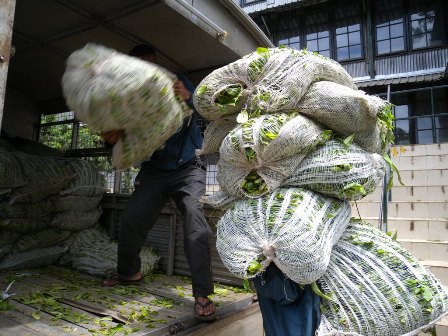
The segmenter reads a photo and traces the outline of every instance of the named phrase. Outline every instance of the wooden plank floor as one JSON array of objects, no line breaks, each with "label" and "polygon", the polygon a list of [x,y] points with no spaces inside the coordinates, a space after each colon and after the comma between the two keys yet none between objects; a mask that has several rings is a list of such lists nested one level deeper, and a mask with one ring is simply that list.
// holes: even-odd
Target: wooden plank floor
[{"label": "wooden plank floor", "polygon": [[[121,335],[144,336],[186,334],[190,328],[197,328],[199,322],[193,317],[193,302],[191,280],[186,277],[158,274],[147,278],[140,284],[133,286],[105,287],[101,286],[101,279],[66,268],[52,266],[47,268],[24,271],[9,271],[0,273],[0,294],[13,282],[8,293],[14,295],[6,301],[0,302],[0,336],[8,336],[43,335],[47,336],[74,335]],[[218,319],[228,316],[249,305],[253,300],[253,294],[234,287],[215,284],[215,294],[212,298],[217,306]]]}]

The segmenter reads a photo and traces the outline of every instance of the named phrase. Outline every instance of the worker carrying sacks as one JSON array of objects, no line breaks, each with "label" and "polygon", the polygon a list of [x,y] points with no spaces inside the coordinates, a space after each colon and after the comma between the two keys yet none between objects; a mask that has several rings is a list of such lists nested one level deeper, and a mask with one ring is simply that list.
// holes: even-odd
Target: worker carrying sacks
[{"label": "worker carrying sacks", "polygon": [[238,113],[245,111],[249,116],[290,111],[296,108],[299,101],[304,95],[312,83],[321,80],[336,82],[352,89],[357,90],[352,78],[339,63],[319,55],[303,50],[299,51],[291,48],[258,48],[258,50],[226,66],[219,68],[204,78],[197,88],[194,95],[194,104],[199,114],[209,120],[216,120],[226,115]]},{"label": "worker carrying sacks", "polygon": [[220,148],[220,158],[218,162],[218,168],[217,179],[220,185],[229,195],[237,197],[258,197],[272,191],[280,185],[284,179],[291,175],[294,170],[304,157],[319,145],[323,144],[331,137],[331,131],[326,130],[310,120],[299,115],[276,114],[274,115],[264,115],[256,118],[252,118],[243,124],[239,125],[226,136]]},{"label": "worker carrying sacks", "polygon": [[319,336],[342,335],[371,335],[380,336],[401,335],[412,336],[434,326],[436,322],[448,313],[448,293],[446,288],[412,255],[385,233],[369,224],[361,221],[352,219],[339,242],[334,246],[327,272],[317,282],[327,297],[321,301],[321,323],[315,335]]},{"label": "worker carrying sacks", "polygon": [[161,67],[96,44],[89,43],[83,48],[72,53],[66,62],[66,69],[62,79],[62,86],[67,105],[74,111],[77,118],[85,123],[94,131],[103,132],[123,129],[125,134],[113,147],[112,159],[115,166],[120,169],[124,169],[150,156],[156,150],[163,146],[164,142],[176,132],[182,125],[184,118],[192,113],[191,109],[180,99],[176,97],[172,88],[176,77]]},{"label": "worker carrying sacks", "polygon": [[225,213],[217,224],[217,249],[224,264],[232,273],[241,278],[250,278],[260,273],[272,262],[291,279],[300,284],[310,284],[320,278],[325,272],[330,259],[332,246],[339,240],[350,220],[351,210],[349,203],[320,195],[314,192],[298,188],[280,188],[270,194],[256,199],[238,200]]}]

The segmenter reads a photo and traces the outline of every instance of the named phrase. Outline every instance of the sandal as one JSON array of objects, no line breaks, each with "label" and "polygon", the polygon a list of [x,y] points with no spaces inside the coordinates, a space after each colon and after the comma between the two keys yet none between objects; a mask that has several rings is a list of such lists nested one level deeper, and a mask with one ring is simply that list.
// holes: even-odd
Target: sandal
[{"label": "sandal", "polygon": [[122,285],[123,286],[129,285],[133,285],[141,283],[143,279],[143,277],[140,273],[140,277],[138,279],[134,279],[124,278],[117,274],[103,281],[102,285],[105,286],[109,287]]},{"label": "sandal", "polygon": [[212,300],[209,300],[204,304],[198,301],[195,301],[194,306],[194,315],[198,320],[205,321],[212,321],[216,319],[217,317],[216,311],[209,315],[200,315],[197,313],[196,306],[198,305],[204,309],[205,308],[214,303]]}]

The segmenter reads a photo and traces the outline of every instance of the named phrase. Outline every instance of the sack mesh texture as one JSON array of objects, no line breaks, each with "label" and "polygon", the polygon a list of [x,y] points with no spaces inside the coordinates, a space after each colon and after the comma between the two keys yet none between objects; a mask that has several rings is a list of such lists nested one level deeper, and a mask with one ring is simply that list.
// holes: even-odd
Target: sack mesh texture
[{"label": "sack mesh texture", "polygon": [[214,71],[202,80],[194,93],[194,104],[197,110],[205,119],[216,120],[226,115],[238,113],[244,109],[251,115],[256,115],[282,112],[287,112],[296,108],[298,103],[313,82],[320,80],[333,81],[357,90],[352,78],[339,63],[319,55],[303,50],[299,51],[291,48],[272,48],[268,49],[260,48],[258,50],[236,61]]},{"label": "sack mesh texture", "polygon": [[[117,242],[111,241],[105,231],[98,227],[92,227],[77,234],[69,250],[72,266],[77,270],[91,274],[104,276],[116,273],[117,255]],[[156,269],[160,258],[152,248],[144,246],[140,252],[141,266],[141,271],[143,275],[151,274]]]},{"label": "sack mesh texture", "polygon": [[49,224],[49,226],[63,230],[78,231],[86,229],[96,224],[100,217],[102,213],[101,208],[97,208],[89,211],[67,211],[59,212],[55,213],[52,219]]},{"label": "sack mesh texture", "polygon": [[271,194],[257,199],[242,200],[235,202],[231,208],[227,210],[217,225],[217,249],[224,264],[232,273],[241,278],[252,277],[260,273],[268,266],[270,262],[274,262],[290,279],[301,284],[309,284],[321,277],[326,271],[333,245],[337,242],[350,220],[351,212],[349,203],[325,197],[313,192],[298,188],[280,188]]},{"label": "sack mesh texture", "polygon": [[51,215],[46,215],[41,217],[29,219],[0,219],[0,229],[4,229],[9,232],[30,233],[35,231],[39,231],[45,229],[48,225],[49,220],[51,219]]},{"label": "sack mesh texture", "polygon": [[68,59],[62,81],[63,92],[68,106],[74,111],[78,119],[86,123],[93,131],[107,131],[124,129],[126,135],[114,145],[112,159],[114,164],[117,168],[124,169],[149,156],[180,128],[185,117],[191,114],[191,109],[182,101],[177,99],[172,88],[176,76],[162,68],[139,59],[122,54],[114,50],[98,45],[89,43],[83,48],[72,53]]},{"label": "sack mesh texture", "polygon": [[46,228],[46,229],[34,232],[21,235],[14,245],[13,250],[14,253],[27,251],[39,248],[49,247],[57,244],[64,241],[71,235],[70,231],[63,230],[51,228]]},{"label": "sack mesh texture", "polygon": [[340,141],[331,140],[311,153],[301,162],[292,175],[283,181],[283,186],[295,186],[304,188],[330,196],[345,200],[358,200],[373,192],[382,180],[385,173],[386,165],[383,158],[377,154],[371,154],[363,150],[358,146],[354,144],[346,145]]},{"label": "sack mesh texture", "polygon": [[54,263],[68,250],[67,246],[54,245],[50,247],[34,249],[29,251],[11,254],[10,254],[3,258],[0,262],[0,270],[5,269],[16,270],[49,266]]},{"label": "sack mesh texture", "polygon": [[301,116],[289,116],[285,114],[277,114],[275,115],[266,115],[251,119],[247,122],[236,127],[224,140],[220,148],[220,157],[218,164],[217,180],[221,188],[231,196],[242,197],[258,197],[272,191],[280,185],[284,179],[291,175],[303,158],[316,147],[326,142],[332,131],[326,131],[309,119]]},{"label": "sack mesh texture", "polygon": [[218,152],[222,142],[231,130],[235,128],[238,124],[236,120],[236,116],[229,116],[210,122],[205,129],[202,148],[195,151],[197,156],[209,154]]},{"label": "sack mesh texture", "polygon": [[50,195],[56,195],[69,184],[76,176],[64,163],[53,157],[36,156],[22,152],[14,152],[13,154],[19,162],[22,168],[22,170],[29,182],[24,186],[13,189],[10,196],[10,203],[33,203],[44,199]]},{"label": "sack mesh texture", "polygon": [[60,197],[57,199],[54,210],[55,212],[70,211],[78,211],[83,212],[93,210],[98,207],[103,196],[101,193],[100,195],[87,197],[70,196]]},{"label": "sack mesh texture", "polygon": [[62,195],[68,195],[84,197],[102,195],[106,190],[106,184],[104,176],[100,173],[93,163],[89,161],[80,159],[65,159],[64,162],[75,175],[76,173],[76,178],[65,188],[59,193]]},{"label": "sack mesh texture", "polygon": [[23,173],[22,168],[19,162],[16,158],[11,152],[7,150],[0,146],[0,188],[8,189],[7,188],[22,186],[29,182]]},{"label": "sack mesh texture", "polygon": [[368,224],[353,219],[338,243],[334,246],[327,272],[318,281],[324,293],[332,293],[332,300],[321,300],[322,320],[317,332],[317,336],[340,335],[370,335],[381,336],[416,335],[421,331],[430,327],[439,319],[448,313],[448,295],[444,286],[412,255],[383,232]]},{"label": "sack mesh texture", "polygon": [[354,90],[348,87],[335,83],[327,81],[319,81],[311,85],[306,93],[299,103],[297,108],[300,113],[327,127],[331,127],[335,132],[345,134],[363,131],[373,130],[377,121],[377,117],[381,110],[390,104],[388,102],[378,97],[366,94],[360,90]]}]

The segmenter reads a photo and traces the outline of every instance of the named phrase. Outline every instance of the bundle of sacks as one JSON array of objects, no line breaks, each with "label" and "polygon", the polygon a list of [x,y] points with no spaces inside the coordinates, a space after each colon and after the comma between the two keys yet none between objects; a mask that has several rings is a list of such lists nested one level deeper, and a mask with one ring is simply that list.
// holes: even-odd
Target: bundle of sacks
[{"label": "bundle of sacks", "polygon": [[[99,204],[106,190],[104,178],[92,163],[86,160],[34,155],[17,150],[12,144],[0,145],[0,269],[21,269],[46,266],[61,261],[82,271],[97,274],[106,275],[110,273],[110,263],[116,260],[116,243],[110,241],[106,235],[95,243],[97,249],[101,243],[113,247],[103,249],[101,254],[106,262],[100,267],[90,259],[93,252],[90,245],[79,244],[80,239],[86,241],[91,235],[89,229],[96,226],[102,211]],[[150,272],[157,264],[158,256],[149,248],[142,259],[145,264],[144,269]],[[93,253],[99,258],[100,252]]]},{"label": "bundle of sacks", "polygon": [[285,48],[261,49],[213,72],[200,83],[194,95],[195,106],[200,114],[211,121],[205,132],[204,144],[198,155],[219,152],[217,179],[221,190],[202,200],[211,206],[227,210],[217,224],[217,248],[224,265],[239,278],[251,278],[261,273],[272,261],[289,278],[301,285],[312,284],[316,292],[324,298],[321,305],[322,319],[317,335],[391,335],[414,334],[431,326],[448,311],[448,296],[440,282],[388,236],[369,225],[352,220],[349,201],[358,200],[373,192],[383,179],[389,161],[383,158],[393,140],[393,116],[390,104],[380,98],[367,95],[356,88],[352,79],[338,63],[313,53]]},{"label": "bundle of sacks", "polygon": [[62,86],[67,105],[74,111],[77,118],[85,123],[94,131],[103,132],[115,130],[124,130],[124,135],[113,147],[112,158],[115,168],[124,169],[150,156],[156,150],[163,146],[164,142],[180,128],[185,117],[192,113],[191,109],[187,106],[183,100],[176,97],[172,88],[176,77],[161,67],[96,44],[89,43],[83,48],[72,53],[66,62],[66,69],[62,79]]}]

